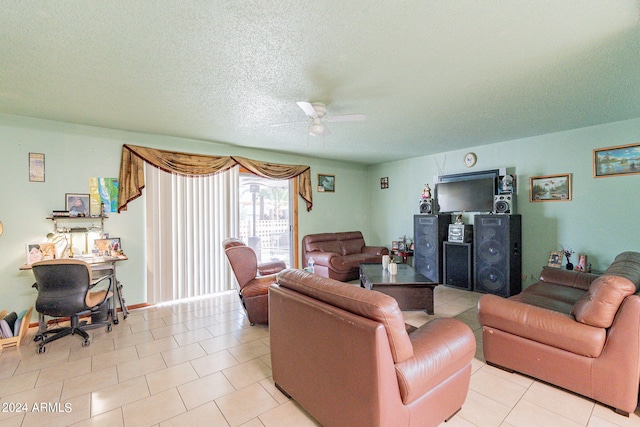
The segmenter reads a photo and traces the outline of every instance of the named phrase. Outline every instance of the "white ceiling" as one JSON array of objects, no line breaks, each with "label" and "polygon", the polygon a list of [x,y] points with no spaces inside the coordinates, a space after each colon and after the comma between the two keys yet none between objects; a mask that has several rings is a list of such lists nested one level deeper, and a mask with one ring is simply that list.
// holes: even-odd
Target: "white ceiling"
[{"label": "white ceiling", "polygon": [[[338,0],[313,1],[163,0],[5,1],[0,2],[0,112],[151,134],[158,134],[372,164],[640,117],[640,29],[638,0]],[[329,123],[331,135],[323,139],[307,136],[308,121],[273,127],[276,123],[305,121],[306,117],[295,101],[318,101],[326,103],[329,114],[365,113],[365,122]]]}]

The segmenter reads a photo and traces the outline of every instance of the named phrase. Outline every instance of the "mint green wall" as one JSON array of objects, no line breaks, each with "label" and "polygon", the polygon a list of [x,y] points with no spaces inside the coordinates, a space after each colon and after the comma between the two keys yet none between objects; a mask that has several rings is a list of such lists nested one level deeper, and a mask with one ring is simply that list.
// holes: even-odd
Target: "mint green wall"
[{"label": "mint green wall", "polygon": [[[371,220],[376,238],[389,241],[405,234],[413,238],[413,215],[418,212],[418,203],[424,183],[429,183],[433,189],[433,175],[455,173],[505,167],[509,173],[517,173],[518,185],[517,211],[523,216],[523,272],[527,277],[524,286],[532,283],[531,275],[537,277],[551,250],[559,250],[564,244],[579,253],[587,253],[594,269],[605,269],[617,254],[626,250],[640,251],[640,227],[636,224],[640,205],[640,175],[621,176],[595,179],[592,175],[592,149],[640,142],[640,118],[615,123],[476,147],[472,150],[456,151],[373,166],[369,169],[369,192],[372,201]],[[529,203],[529,176],[571,173],[573,181],[573,200],[568,202]],[[466,151],[474,151],[478,157],[477,165],[469,169],[463,166],[462,159]],[[380,190],[379,178],[389,176],[390,189]],[[472,215],[465,215],[465,222],[473,223]]]},{"label": "mint green wall", "polygon": [[[0,189],[0,218],[5,228],[0,240],[0,309],[20,310],[34,304],[36,293],[32,288],[33,276],[30,271],[20,271],[19,267],[25,262],[25,243],[41,242],[52,229],[53,223],[45,218],[55,209],[64,209],[64,193],[88,193],[88,177],[118,177],[122,144],[140,145],[179,151],[217,155],[239,155],[258,160],[295,164],[310,164],[314,189],[314,208],[308,213],[303,200],[299,198],[299,238],[310,233],[359,229],[368,234],[369,216],[367,210],[367,168],[361,165],[280,154],[275,152],[246,149],[177,138],[147,135],[0,114],[0,138],[2,149],[0,160],[0,173],[4,184]],[[105,223],[105,231],[114,237],[120,237],[129,261],[118,264],[118,277],[124,285],[128,304],[146,303],[144,232],[144,196],[129,203],[127,211],[120,214],[110,214]],[[45,153],[46,177],[44,183],[28,182],[28,152]],[[319,193],[315,190],[318,173],[336,175],[336,193]]]},{"label": "mint green wall", "polygon": [[[32,272],[19,270],[25,259],[24,243],[39,241],[51,231],[52,223],[45,219],[53,209],[63,209],[65,192],[87,193],[88,178],[93,176],[118,177],[122,144],[126,143],[189,152],[217,155],[241,155],[259,160],[310,165],[312,169],[312,182],[315,188],[318,173],[336,175],[336,193],[317,193],[314,187],[314,209],[307,213],[301,200],[299,207],[299,235],[328,231],[362,230],[369,244],[386,244],[403,235],[413,238],[413,219],[424,183],[433,184],[433,175],[469,171],[462,164],[463,150],[366,167],[351,163],[330,161],[175,138],[138,134],[0,114],[0,138],[1,142],[0,171],[4,184],[1,188],[0,220],[5,226],[0,240],[0,309],[18,310],[34,303],[35,295]],[[640,250],[640,230],[634,221],[640,208],[640,175],[593,179],[592,174],[592,148],[634,143],[640,140],[640,119],[476,147],[478,163],[471,171],[504,167],[518,174],[518,211],[523,217],[523,272],[528,276],[525,285],[532,283],[531,275],[537,276],[550,251],[566,245],[581,253],[587,253],[595,269],[604,269],[617,253],[626,250]],[[121,237],[130,260],[119,265],[119,278],[125,285],[127,301],[131,305],[145,302],[144,197],[129,204],[128,210],[121,214],[111,214],[105,223],[106,232]],[[529,203],[529,176],[554,174],[573,173],[573,202]],[[46,153],[46,183],[33,183],[28,181],[28,152]],[[380,177],[389,177],[390,189],[380,190]],[[466,222],[472,222],[472,217],[465,215]]]}]

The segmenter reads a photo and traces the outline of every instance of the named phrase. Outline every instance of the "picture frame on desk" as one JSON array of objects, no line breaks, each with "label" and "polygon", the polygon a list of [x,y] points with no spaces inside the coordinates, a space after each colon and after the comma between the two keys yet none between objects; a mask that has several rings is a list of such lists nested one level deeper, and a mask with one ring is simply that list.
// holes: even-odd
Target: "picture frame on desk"
[{"label": "picture frame on desk", "polygon": [[25,245],[26,249],[26,264],[30,265],[36,262],[47,260],[51,260],[56,258],[56,251],[55,244],[50,242],[40,242],[38,243],[28,243]]},{"label": "picture frame on desk", "polygon": [[114,252],[116,255],[122,251],[121,242],[120,238],[116,238],[96,239],[94,243],[98,250],[98,256],[111,256]]}]

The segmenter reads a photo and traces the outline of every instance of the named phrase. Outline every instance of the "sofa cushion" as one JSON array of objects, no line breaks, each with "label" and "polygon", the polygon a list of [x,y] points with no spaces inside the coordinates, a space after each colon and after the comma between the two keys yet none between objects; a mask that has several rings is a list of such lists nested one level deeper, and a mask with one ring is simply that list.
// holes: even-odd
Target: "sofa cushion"
[{"label": "sofa cushion", "polygon": [[322,233],[318,234],[310,235],[304,237],[305,250],[308,252],[317,251],[340,254],[342,253],[342,248],[335,233]]},{"label": "sofa cushion", "polygon": [[362,263],[379,263],[380,257],[374,255],[370,255],[363,253],[358,253],[339,257],[333,257],[330,261],[331,266],[338,272],[346,272],[352,270],[359,270],[359,265]]},{"label": "sofa cushion", "polygon": [[624,298],[636,292],[636,287],[632,281],[624,277],[609,275],[604,275],[593,282],[586,293],[576,302],[571,312],[575,317],[578,322],[596,327],[609,328],[612,324],[617,311]]},{"label": "sofa cushion", "polygon": [[478,301],[478,319],[483,328],[492,328],[569,352],[588,357],[599,357],[604,347],[607,336],[605,329],[576,322],[572,316],[558,312],[490,294],[485,294]]},{"label": "sofa cushion", "polygon": [[310,297],[378,322],[384,326],[389,342],[394,363],[398,363],[408,359],[413,356],[413,347],[405,328],[404,317],[395,299],[379,292],[365,289],[308,273],[303,270],[288,269],[278,273],[277,282],[281,287],[288,288]]},{"label": "sofa cushion", "polygon": [[341,247],[341,255],[349,255],[354,254],[361,253],[365,243],[362,233],[358,231],[353,232],[342,232],[336,233],[339,243]]},{"label": "sofa cushion", "polygon": [[511,300],[517,301],[546,309],[555,311],[566,315],[570,314],[576,302],[585,294],[585,290],[558,284],[540,282],[527,287],[523,292],[509,298]]},{"label": "sofa cushion", "polygon": [[612,263],[603,274],[604,277],[609,275],[623,277],[631,281],[635,286],[637,292],[640,288],[640,253],[628,251],[622,253],[617,256]]},{"label": "sofa cushion", "polygon": [[544,267],[539,278],[540,283],[550,283],[583,290],[584,291],[588,290],[592,282],[600,276],[599,274],[595,274],[573,270],[567,270],[559,268]]}]

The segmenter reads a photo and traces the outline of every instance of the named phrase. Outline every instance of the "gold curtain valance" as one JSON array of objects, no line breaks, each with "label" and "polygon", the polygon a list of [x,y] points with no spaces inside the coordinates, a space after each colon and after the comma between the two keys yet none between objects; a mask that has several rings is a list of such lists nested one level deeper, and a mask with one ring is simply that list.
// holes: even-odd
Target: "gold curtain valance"
[{"label": "gold curtain valance", "polygon": [[129,202],[140,196],[145,185],[144,178],[144,161],[167,172],[185,175],[210,175],[225,171],[238,164],[255,174],[263,177],[275,179],[290,179],[298,176],[299,194],[306,202],[308,212],[312,207],[312,195],[310,167],[305,165],[291,165],[267,163],[235,156],[212,156],[168,151],[125,144],[122,149],[122,155],[119,179],[119,189],[118,212],[125,211]]}]

